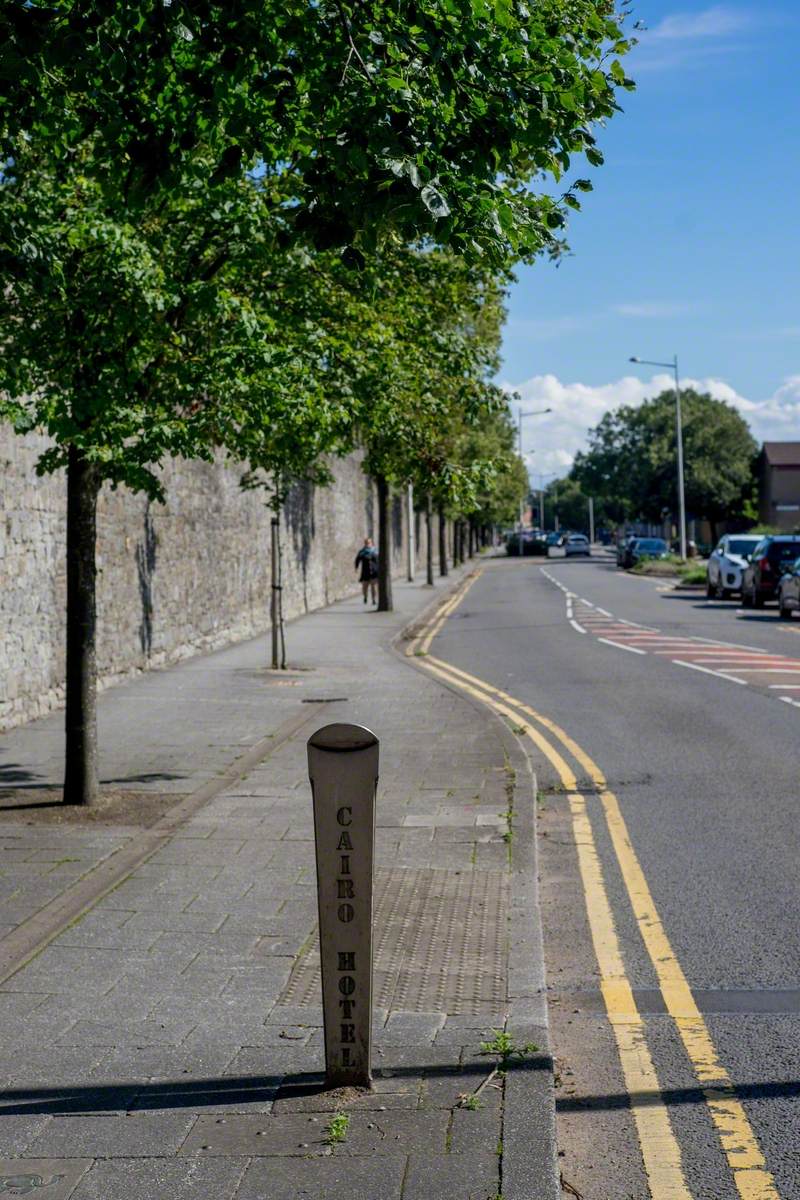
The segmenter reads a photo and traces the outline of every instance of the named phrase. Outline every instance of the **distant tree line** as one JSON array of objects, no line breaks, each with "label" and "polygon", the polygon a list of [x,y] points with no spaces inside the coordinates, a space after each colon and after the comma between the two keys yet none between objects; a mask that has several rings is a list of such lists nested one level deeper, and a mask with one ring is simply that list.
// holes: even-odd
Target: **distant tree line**
[{"label": "distant tree line", "polygon": [[[596,527],[642,521],[660,524],[677,513],[677,452],[674,391],[668,390],[636,407],[626,405],[608,412],[589,434],[587,450],[578,453],[567,478],[553,482],[546,491],[546,510],[558,514],[562,527],[588,529],[588,496],[593,498]],[[721,522],[746,522],[754,517],[758,446],[742,416],[728,403],[690,388],[681,389],[686,510],[691,517],[708,521],[714,541]]]}]

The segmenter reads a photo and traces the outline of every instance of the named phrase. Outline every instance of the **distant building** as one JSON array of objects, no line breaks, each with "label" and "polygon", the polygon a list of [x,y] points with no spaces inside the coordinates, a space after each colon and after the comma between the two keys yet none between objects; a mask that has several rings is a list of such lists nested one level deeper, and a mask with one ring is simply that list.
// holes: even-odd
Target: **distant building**
[{"label": "distant building", "polygon": [[790,442],[765,442],[758,461],[760,505],[760,518],[762,523],[790,531],[800,527],[800,441]]}]

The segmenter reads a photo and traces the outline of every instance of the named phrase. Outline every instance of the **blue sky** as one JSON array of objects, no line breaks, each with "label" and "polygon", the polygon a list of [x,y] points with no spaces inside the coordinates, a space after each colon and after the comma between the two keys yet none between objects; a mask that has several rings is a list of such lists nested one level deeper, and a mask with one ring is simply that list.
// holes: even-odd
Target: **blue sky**
[{"label": "blue sky", "polygon": [[598,136],[607,161],[601,169],[576,172],[592,177],[595,188],[571,222],[569,240],[573,253],[556,268],[545,262],[521,269],[510,297],[501,380],[521,393],[525,408],[553,407],[554,414],[526,421],[524,443],[531,473],[564,473],[586,434],[609,407],[652,395],[669,381],[662,373],[628,364],[630,355],[665,360],[678,353],[682,375],[739,406],[758,439],[800,440],[800,275],[798,265],[800,194],[800,89],[797,64],[800,6],[796,0],[719,4],[638,0],[633,16],[647,27],[625,65],[638,90],[622,96],[623,109]]}]

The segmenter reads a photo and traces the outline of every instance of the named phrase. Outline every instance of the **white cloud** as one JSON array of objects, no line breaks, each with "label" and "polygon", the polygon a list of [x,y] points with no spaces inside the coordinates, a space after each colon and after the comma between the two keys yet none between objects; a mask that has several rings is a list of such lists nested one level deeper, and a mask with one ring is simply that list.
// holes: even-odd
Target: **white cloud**
[{"label": "white cloud", "polygon": [[726,5],[717,5],[694,13],[676,13],[666,17],[652,29],[643,29],[639,35],[639,44],[633,54],[631,68],[634,77],[640,73],[702,64],[712,57],[728,54],[746,43],[739,35],[753,27],[754,22],[750,13],[742,8],[733,8]]},{"label": "white cloud", "polygon": [[[673,386],[673,375],[665,372],[653,374],[649,379],[627,376],[607,384],[592,386],[578,382],[564,383],[553,375],[538,375],[515,385],[505,383],[506,390],[519,393],[523,411],[551,408],[551,413],[530,418],[523,421],[523,446],[529,471],[538,484],[537,475],[566,475],[577,452],[586,447],[588,431],[596,425],[607,411],[622,405],[635,405]],[[683,386],[692,387],[726,401],[742,413],[757,440],[800,440],[800,375],[788,377],[768,399],[754,401],[741,395],[726,381],[714,378],[681,380]],[[515,421],[521,403],[513,400],[511,406]]]},{"label": "white cloud", "polygon": [[690,315],[696,315],[699,310],[697,305],[662,301],[645,301],[643,302],[621,303],[613,306],[613,312],[622,316],[645,319],[651,319],[672,318]]},{"label": "white cloud", "polygon": [[750,15],[743,10],[720,5],[709,8],[698,13],[678,13],[666,17],[655,27],[646,33],[647,41],[683,41],[723,37],[740,31],[750,25]]}]

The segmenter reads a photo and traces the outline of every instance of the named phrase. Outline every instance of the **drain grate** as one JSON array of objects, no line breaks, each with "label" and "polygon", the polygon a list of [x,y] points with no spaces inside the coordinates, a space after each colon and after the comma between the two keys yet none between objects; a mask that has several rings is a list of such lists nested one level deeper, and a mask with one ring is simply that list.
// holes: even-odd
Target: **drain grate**
[{"label": "drain grate", "polygon": [[[503,871],[456,871],[398,868],[376,870],[375,885],[374,1006],[416,1012],[444,1012],[450,1015],[480,1016],[501,1013],[506,1005],[506,970],[508,878]],[[317,939],[296,963],[279,1003],[289,1005],[315,1005],[320,1003],[321,979]]]}]

